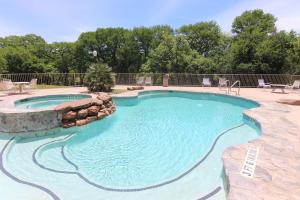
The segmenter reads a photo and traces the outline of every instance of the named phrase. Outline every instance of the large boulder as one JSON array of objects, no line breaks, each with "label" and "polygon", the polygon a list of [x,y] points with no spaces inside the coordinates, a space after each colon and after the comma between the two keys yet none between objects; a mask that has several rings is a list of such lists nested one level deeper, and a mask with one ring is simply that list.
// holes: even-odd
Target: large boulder
[{"label": "large boulder", "polygon": [[77,113],[73,111],[69,111],[65,113],[64,113],[62,117],[63,120],[70,120],[68,121],[75,120],[77,117]]},{"label": "large boulder", "polygon": [[62,127],[65,128],[69,128],[77,125],[76,124],[75,122],[63,122]]},{"label": "large boulder", "polygon": [[97,116],[98,119],[102,119],[108,115],[104,112],[102,112],[100,111]]},{"label": "large boulder", "polygon": [[103,101],[105,103],[106,103],[112,100],[112,97],[109,95],[105,93],[99,93],[97,97],[97,99]]},{"label": "large boulder", "polygon": [[76,126],[80,126],[85,125],[88,123],[86,119],[79,119],[81,120],[76,120]]},{"label": "large boulder", "polygon": [[78,111],[78,118],[81,119],[86,118],[88,115],[88,109],[82,109]]},{"label": "large boulder", "polygon": [[88,115],[91,116],[97,116],[98,113],[100,109],[100,106],[92,106],[87,109],[88,111]]},{"label": "large boulder", "polygon": [[86,118],[87,123],[89,123],[93,121],[97,120],[97,116],[90,116]]},{"label": "large boulder", "polygon": [[116,109],[115,105],[112,100],[112,97],[105,93],[99,93],[97,97],[97,98],[84,99],[76,101],[70,102],[65,103],[60,105],[55,108],[56,111],[61,111],[62,113],[62,122],[61,126],[65,128],[68,128],[74,126],[81,126],[89,123],[98,119],[101,119],[109,115],[115,111]]},{"label": "large boulder", "polygon": [[86,98],[88,99],[77,100],[79,101],[68,102],[61,104],[56,107],[55,108],[56,111],[61,111],[76,110],[80,109],[87,108],[94,105],[99,106],[103,105],[103,101],[99,99],[93,98]]}]

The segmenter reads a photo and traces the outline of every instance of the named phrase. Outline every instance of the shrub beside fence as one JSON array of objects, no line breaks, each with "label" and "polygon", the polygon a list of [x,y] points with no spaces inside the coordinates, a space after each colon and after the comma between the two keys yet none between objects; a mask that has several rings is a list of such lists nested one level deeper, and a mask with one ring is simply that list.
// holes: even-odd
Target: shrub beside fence
[{"label": "shrub beside fence", "polygon": [[[241,82],[241,87],[257,87],[258,83],[257,80],[262,78],[266,82],[276,84],[291,84],[295,80],[300,80],[300,75],[276,74],[198,74],[176,73],[170,73],[169,76],[169,86],[202,86],[202,78],[210,78],[213,86],[217,86],[219,77],[223,77],[229,80],[231,84],[238,80]],[[78,86],[83,86],[85,82],[85,73],[25,73],[23,74],[0,74],[0,79],[10,79],[14,82],[29,82],[31,79],[36,78],[38,79],[38,84],[53,85]],[[116,85],[135,85],[138,78],[142,76],[146,77],[151,76],[153,84],[157,86],[162,85],[162,80],[163,74],[159,73],[144,74],[142,73],[116,73],[112,75]]]}]

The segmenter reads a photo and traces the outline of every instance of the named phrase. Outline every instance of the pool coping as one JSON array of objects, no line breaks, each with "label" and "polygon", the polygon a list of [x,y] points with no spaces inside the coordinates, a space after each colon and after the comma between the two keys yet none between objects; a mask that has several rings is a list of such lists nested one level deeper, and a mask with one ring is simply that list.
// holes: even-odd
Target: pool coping
[{"label": "pool coping", "polygon": [[[260,106],[256,108],[249,109],[244,112],[244,115],[251,119],[260,126],[261,131],[261,135],[256,139],[244,144],[236,145],[230,147],[225,150],[222,157],[224,168],[225,180],[227,184],[227,200],[274,199],[280,199],[293,200],[300,199],[300,166],[299,162],[300,158],[300,147],[299,149],[300,141],[299,127],[285,117],[282,113],[289,112],[289,106],[277,103],[266,101],[255,98],[247,98],[239,96],[224,94],[216,92],[208,92],[194,91],[193,89],[179,88],[166,88],[158,89],[146,88],[148,89],[126,92],[112,96],[119,99],[120,97],[127,98],[138,97],[139,94],[148,91],[170,91],[181,92],[206,93],[234,97],[257,102]],[[244,177],[240,173],[248,148],[253,147],[260,148],[260,153],[257,160],[253,178]],[[281,176],[278,176],[279,171]]]}]

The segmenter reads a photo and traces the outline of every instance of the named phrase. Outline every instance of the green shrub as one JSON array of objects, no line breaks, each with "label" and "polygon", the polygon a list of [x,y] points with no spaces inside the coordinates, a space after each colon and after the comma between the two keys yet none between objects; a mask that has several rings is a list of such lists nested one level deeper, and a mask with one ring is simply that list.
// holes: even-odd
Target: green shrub
[{"label": "green shrub", "polygon": [[112,69],[106,64],[100,63],[102,64],[91,64],[87,72],[85,84],[88,88],[90,92],[109,92],[114,85],[114,84],[112,76]]}]

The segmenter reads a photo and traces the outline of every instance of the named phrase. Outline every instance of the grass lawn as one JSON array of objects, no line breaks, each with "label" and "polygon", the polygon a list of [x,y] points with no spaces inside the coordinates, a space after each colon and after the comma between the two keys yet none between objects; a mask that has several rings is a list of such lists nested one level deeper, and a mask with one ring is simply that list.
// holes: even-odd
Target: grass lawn
[{"label": "grass lawn", "polygon": [[[38,84],[37,87],[37,89],[47,89],[62,88],[69,88],[74,86],[70,86],[56,85],[48,85]],[[118,94],[128,91],[125,89],[113,89],[111,93],[112,94]]]},{"label": "grass lawn", "polygon": [[37,87],[37,89],[50,89],[57,88],[61,88],[72,87],[70,86],[55,85],[48,85],[38,84]]},{"label": "grass lawn", "polygon": [[124,92],[128,92],[127,91],[126,89],[112,89],[114,90],[110,93],[113,94],[119,94]]}]

